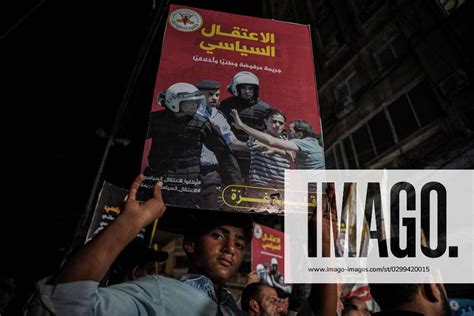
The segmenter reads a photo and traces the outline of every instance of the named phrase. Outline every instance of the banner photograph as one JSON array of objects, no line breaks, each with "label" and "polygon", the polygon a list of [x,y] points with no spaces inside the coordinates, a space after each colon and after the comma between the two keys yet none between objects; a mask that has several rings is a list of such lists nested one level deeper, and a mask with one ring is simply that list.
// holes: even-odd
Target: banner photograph
[{"label": "banner photograph", "polygon": [[278,230],[258,223],[254,223],[254,228],[253,237],[251,243],[251,271],[255,271],[260,281],[285,293],[291,293],[291,285],[285,284],[283,276],[284,274],[284,232]]},{"label": "banner photograph", "polygon": [[146,178],[139,193],[141,199],[148,199],[154,182],[163,181],[162,191],[168,205],[192,208],[279,213],[283,213],[284,169],[324,169],[324,160],[314,67],[309,26],[172,5],[169,12],[155,88],[143,158],[143,168]]}]

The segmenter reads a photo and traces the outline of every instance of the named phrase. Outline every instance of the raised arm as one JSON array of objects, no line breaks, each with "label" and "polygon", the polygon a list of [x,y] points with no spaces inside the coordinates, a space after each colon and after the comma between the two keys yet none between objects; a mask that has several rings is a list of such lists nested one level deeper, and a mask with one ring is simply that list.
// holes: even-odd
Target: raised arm
[{"label": "raised arm", "polygon": [[258,141],[256,141],[255,148],[256,149],[270,155],[277,154],[291,161],[295,161],[295,152],[290,150],[284,150],[268,146]]},{"label": "raised arm", "polygon": [[104,231],[88,243],[67,261],[57,275],[50,280],[49,284],[56,284],[87,280],[99,282],[104,276],[112,263],[129,242],[138,234],[141,229],[151,223],[163,214],[166,209],[162,197],[160,183],[156,184],[154,190],[154,196],[145,202],[136,201],[136,196],[138,188],[144,177],[141,175],[136,178],[131,186],[128,199],[124,205],[123,210],[116,220],[109,225]]},{"label": "raised arm", "polygon": [[234,120],[234,127],[243,131],[266,145],[276,148],[284,150],[295,151],[300,151],[297,145],[289,141],[277,138],[270,135],[257,130],[247,125],[242,122],[237,111],[234,108],[230,113]]}]

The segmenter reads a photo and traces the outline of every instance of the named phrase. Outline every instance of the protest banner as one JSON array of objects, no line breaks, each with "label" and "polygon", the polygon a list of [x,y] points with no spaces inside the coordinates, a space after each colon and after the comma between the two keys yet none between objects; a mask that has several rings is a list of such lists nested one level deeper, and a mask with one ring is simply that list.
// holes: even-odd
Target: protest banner
[{"label": "protest banner", "polygon": [[251,244],[251,270],[256,272],[261,281],[273,287],[278,288],[287,293],[291,293],[291,286],[284,284],[283,273],[284,275],[284,234],[283,232],[261,224],[254,223],[254,235]]},{"label": "protest banner", "polygon": [[[162,191],[167,205],[202,209],[282,213],[284,200],[284,170],[289,168],[302,169],[324,169],[324,160],[310,32],[310,26],[173,5],[170,9],[163,42],[150,116],[149,128],[143,156],[143,169],[146,177],[139,192],[139,199],[148,199],[155,181],[163,181]],[[232,125],[240,121],[231,114],[234,109],[243,123],[239,126]],[[309,202],[315,204],[314,195]]]}]

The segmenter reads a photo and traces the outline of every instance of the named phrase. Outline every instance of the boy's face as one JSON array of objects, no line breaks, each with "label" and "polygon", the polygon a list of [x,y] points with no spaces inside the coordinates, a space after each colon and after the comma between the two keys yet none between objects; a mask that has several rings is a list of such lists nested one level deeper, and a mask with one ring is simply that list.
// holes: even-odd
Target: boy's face
[{"label": "boy's face", "polygon": [[270,117],[264,120],[264,122],[266,126],[266,130],[270,135],[274,136],[278,136],[282,133],[284,125],[285,125],[285,120],[283,116],[279,114],[275,114]]},{"label": "boy's face", "polygon": [[243,99],[251,101],[254,97],[255,91],[255,89],[254,85],[248,84],[242,84],[238,86],[240,94],[240,95]]},{"label": "boy's face", "polygon": [[213,229],[193,242],[185,244],[186,251],[191,254],[192,265],[197,268],[198,272],[208,277],[214,282],[224,282],[230,278],[239,268],[244,256],[244,253],[247,243],[244,236],[243,229],[228,225],[223,225]]}]

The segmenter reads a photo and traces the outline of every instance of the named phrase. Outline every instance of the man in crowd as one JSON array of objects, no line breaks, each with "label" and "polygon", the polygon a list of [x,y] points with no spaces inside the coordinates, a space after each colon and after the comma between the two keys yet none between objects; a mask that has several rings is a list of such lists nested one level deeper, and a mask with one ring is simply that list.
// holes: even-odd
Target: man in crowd
[{"label": "man in crowd", "polygon": [[260,282],[252,283],[246,286],[242,292],[241,301],[242,311],[246,313],[246,315],[253,316],[273,316],[281,314],[283,310],[281,301],[277,294],[275,288]]},{"label": "man in crowd", "polygon": [[278,290],[271,286],[262,282],[247,284],[242,293],[241,300],[242,311],[247,315],[264,316],[287,315],[296,315],[301,312],[305,315],[314,315],[315,310],[319,314],[324,315],[335,314],[335,308],[324,309],[320,306],[313,310],[307,301],[311,291],[311,286],[304,284],[297,284],[293,285],[293,290],[290,296],[282,295],[278,296]]}]

